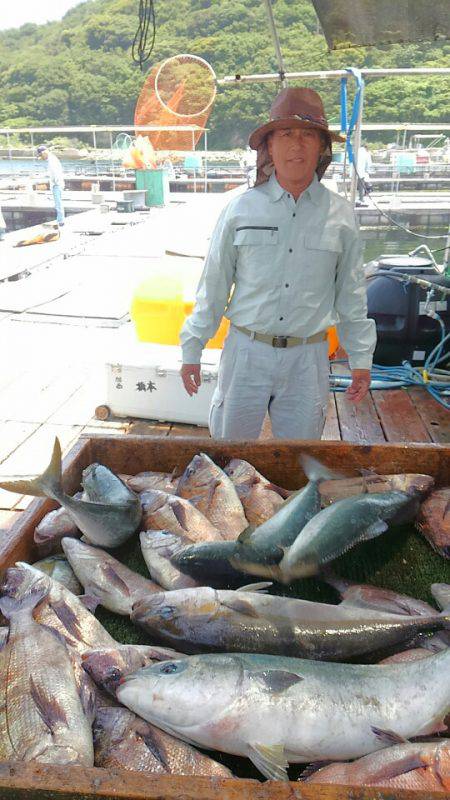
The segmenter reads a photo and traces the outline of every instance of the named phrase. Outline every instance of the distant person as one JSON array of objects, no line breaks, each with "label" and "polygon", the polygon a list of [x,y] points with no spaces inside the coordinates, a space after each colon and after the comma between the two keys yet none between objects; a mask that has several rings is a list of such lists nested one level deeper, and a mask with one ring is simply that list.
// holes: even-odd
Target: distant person
[{"label": "distant person", "polygon": [[0,241],[5,241],[6,225],[2,212],[0,207]]},{"label": "distant person", "polygon": [[50,187],[52,191],[55,205],[57,223],[61,228],[65,223],[65,218],[62,200],[62,192],[64,188],[64,176],[62,166],[60,161],[54,153],[50,152],[46,145],[40,145],[37,149],[37,154],[40,159],[48,162],[48,171],[50,182]]},{"label": "distant person", "polygon": [[357,187],[359,199],[356,203],[357,206],[363,206],[367,205],[364,200],[366,194],[367,194],[372,190],[369,181],[370,175],[373,165],[371,155],[366,146],[366,142],[361,142],[358,152],[357,161]]}]

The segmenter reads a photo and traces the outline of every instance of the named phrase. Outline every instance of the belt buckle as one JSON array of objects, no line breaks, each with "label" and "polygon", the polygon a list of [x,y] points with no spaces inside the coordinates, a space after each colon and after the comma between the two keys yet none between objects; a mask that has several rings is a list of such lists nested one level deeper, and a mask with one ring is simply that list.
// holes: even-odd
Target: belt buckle
[{"label": "belt buckle", "polygon": [[284,336],[276,336],[272,338],[272,346],[275,348],[285,348],[287,347],[287,343],[288,337]]}]

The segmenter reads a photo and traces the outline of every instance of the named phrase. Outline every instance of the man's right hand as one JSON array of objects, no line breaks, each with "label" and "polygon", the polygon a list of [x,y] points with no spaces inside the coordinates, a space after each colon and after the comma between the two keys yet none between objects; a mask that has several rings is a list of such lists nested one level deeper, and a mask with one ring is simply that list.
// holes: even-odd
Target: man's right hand
[{"label": "man's right hand", "polygon": [[185,389],[190,396],[197,393],[198,389],[201,384],[200,364],[183,364],[180,373]]}]

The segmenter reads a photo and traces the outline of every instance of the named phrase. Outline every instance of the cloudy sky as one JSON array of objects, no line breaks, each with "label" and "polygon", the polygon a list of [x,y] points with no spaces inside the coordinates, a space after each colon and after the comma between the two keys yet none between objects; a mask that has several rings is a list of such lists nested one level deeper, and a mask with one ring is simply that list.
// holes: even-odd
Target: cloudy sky
[{"label": "cloudy sky", "polygon": [[80,3],[81,0],[3,0],[0,17],[0,29],[14,28],[22,25],[28,22],[39,24],[44,23],[49,21],[60,20],[69,9]]}]

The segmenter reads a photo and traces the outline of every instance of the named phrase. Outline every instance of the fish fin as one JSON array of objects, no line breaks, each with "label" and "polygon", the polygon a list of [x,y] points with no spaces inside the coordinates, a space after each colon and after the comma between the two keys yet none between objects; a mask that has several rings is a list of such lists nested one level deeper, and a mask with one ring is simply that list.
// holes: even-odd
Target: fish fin
[{"label": "fish fin", "polygon": [[28,610],[31,615],[33,609],[48,595],[48,587],[42,586],[37,586],[32,591],[25,594],[21,597],[16,598],[5,595],[0,598],[0,610],[4,617],[9,619],[19,612]]},{"label": "fish fin", "polygon": [[230,609],[246,616],[257,618],[259,615],[257,610],[248,602],[237,597],[224,600],[220,600],[220,605]]},{"label": "fish fin", "polygon": [[221,481],[217,479],[212,481],[211,482],[209,486],[206,498],[206,508],[209,508],[211,505],[217,488],[221,485]]},{"label": "fish fin", "polygon": [[182,503],[181,503],[179,499],[175,499],[169,503],[171,509],[174,515],[180,526],[184,531],[189,532],[188,529],[186,510]]},{"label": "fish fin", "polygon": [[275,693],[282,693],[298,683],[303,681],[304,678],[295,673],[279,669],[269,669],[250,673],[251,677],[264,685],[264,687]]},{"label": "fish fin", "polygon": [[50,695],[43,686],[39,686],[34,680],[33,676],[30,676],[29,682],[30,688],[30,693],[40,717],[49,730],[53,733],[59,724],[68,725],[68,720],[64,708],[58,702],[57,698]]},{"label": "fish fin", "polygon": [[249,525],[247,526],[238,536],[236,541],[245,544],[254,532],[255,530],[255,526]]},{"label": "fish fin", "polygon": [[409,740],[391,730],[387,730],[379,728],[375,726],[371,726],[371,730],[378,739],[386,745],[391,745],[409,743]]},{"label": "fish fin", "polygon": [[286,759],[283,745],[273,745],[269,746],[260,744],[249,744],[247,753],[248,757],[261,773],[270,780],[279,780],[288,781],[287,769],[289,765]]},{"label": "fish fin", "polygon": [[302,468],[309,481],[315,481],[341,479],[345,476],[340,472],[331,469],[325,466],[312,456],[306,453],[301,453],[299,460]]},{"label": "fish fin", "polygon": [[79,695],[84,713],[89,722],[92,723],[95,717],[97,702],[96,690],[95,689],[92,681],[89,677],[87,673],[81,670],[82,673],[79,688]]},{"label": "fish fin", "polygon": [[131,596],[130,588],[127,584],[120,576],[111,564],[106,564],[102,567],[102,571],[105,577],[109,579],[114,586],[126,596],[129,597]]},{"label": "fish fin", "polygon": [[362,538],[364,541],[369,540],[375,538],[386,531],[388,527],[387,523],[383,520],[378,520],[373,523],[366,529]]},{"label": "fish fin", "polygon": [[19,479],[21,480],[3,481],[0,482],[0,488],[10,492],[16,493],[29,496],[39,497],[43,497],[47,496],[45,491],[41,488],[36,479],[29,480]]},{"label": "fish fin", "polygon": [[147,729],[138,731],[138,735],[154,758],[158,761],[167,773],[171,773],[171,765],[169,762],[168,755],[165,751],[163,745],[164,740],[160,736],[158,742],[158,733],[157,729],[150,725],[147,725]]},{"label": "fish fin", "polygon": [[256,582],[252,584],[247,584],[238,588],[236,591],[243,592],[253,592],[266,593],[269,588],[274,584],[270,581],[265,582]]},{"label": "fish fin", "polygon": [[82,641],[82,633],[76,615],[64,601],[58,601],[54,602],[50,602],[49,606],[55,614],[69,634],[78,641]]},{"label": "fish fin", "polygon": [[89,611],[94,614],[97,608],[101,603],[100,599],[93,593],[89,593],[82,595],[78,596],[78,598],[85,607]]}]

